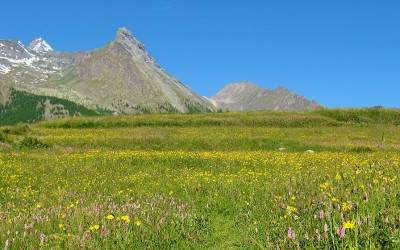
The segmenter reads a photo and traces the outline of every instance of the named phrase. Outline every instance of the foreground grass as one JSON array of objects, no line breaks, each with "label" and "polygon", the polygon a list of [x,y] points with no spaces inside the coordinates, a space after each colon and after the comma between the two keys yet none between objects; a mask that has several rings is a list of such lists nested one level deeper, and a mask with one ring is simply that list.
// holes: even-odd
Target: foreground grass
[{"label": "foreground grass", "polygon": [[[183,115],[159,116],[141,117],[157,123],[150,126],[116,125],[120,122],[138,118],[124,117],[114,118],[113,126],[96,127],[60,126],[60,124],[83,124],[98,119],[97,124],[111,124],[98,118],[58,121],[36,125],[21,133],[10,133],[0,155],[0,247],[7,249],[33,248],[74,249],[145,249],[297,249],[313,248],[340,249],[400,249],[399,146],[399,128],[394,124],[336,124],[336,120],[324,125],[269,126],[242,121],[260,119],[260,113],[239,113],[223,117],[216,115],[215,119],[227,119],[225,126],[218,123],[199,126],[161,125],[165,120],[181,123]],[[17,146],[27,136],[37,138],[39,142],[52,147],[42,147],[32,150]],[[288,113],[274,113],[276,120],[286,123]],[[201,121],[198,117],[189,114],[189,119]],[[309,148],[315,152],[306,153]],[[277,150],[284,147],[285,151]]]}]

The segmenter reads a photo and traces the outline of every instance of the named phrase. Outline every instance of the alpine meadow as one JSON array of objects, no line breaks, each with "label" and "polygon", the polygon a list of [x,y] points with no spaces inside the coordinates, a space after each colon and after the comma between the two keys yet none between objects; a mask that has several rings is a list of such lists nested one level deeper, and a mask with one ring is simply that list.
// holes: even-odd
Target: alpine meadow
[{"label": "alpine meadow", "polygon": [[400,249],[400,182],[399,177],[400,111],[395,109],[370,108],[366,109],[319,109],[312,111],[279,111],[204,113],[192,114],[152,114],[64,118],[32,124],[0,128],[0,248],[9,249]]},{"label": "alpine meadow", "polygon": [[0,11],[0,160],[0,250],[143,250],[316,250],[400,250],[400,49],[400,1],[276,1],[195,1],[173,0],[37,1],[2,1]]}]

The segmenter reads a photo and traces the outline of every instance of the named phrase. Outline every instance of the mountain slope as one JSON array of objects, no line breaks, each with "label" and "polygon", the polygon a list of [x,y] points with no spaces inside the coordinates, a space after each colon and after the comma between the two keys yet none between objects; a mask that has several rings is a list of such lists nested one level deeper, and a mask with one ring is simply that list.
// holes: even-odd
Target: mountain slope
[{"label": "mountain slope", "polygon": [[235,111],[258,110],[311,110],[322,106],[316,102],[308,100],[300,95],[294,93],[283,87],[279,87],[274,90],[263,88],[261,88],[255,84],[247,82],[238,82],[226,85],[223,89],[213,96],[210,99],[216,108],[224,110]]},{"label": "mountain slope", "polygon": [[100,49],[89,52],[57,52],[41,38],[32,41],[29,46],[23,45],[20,41],[10,40],[0,40],[0,91],[11,87],[16,90],[23,91],[36,95],[51,96],[68,100],[91,109],[96,109],[100,108],[110,110],[116,113],[129,113],[210,111],[215,108],[204,98],[196,93],[162,69],[148,53],[143,45],[125,27],[118,30],[116,39]]}]

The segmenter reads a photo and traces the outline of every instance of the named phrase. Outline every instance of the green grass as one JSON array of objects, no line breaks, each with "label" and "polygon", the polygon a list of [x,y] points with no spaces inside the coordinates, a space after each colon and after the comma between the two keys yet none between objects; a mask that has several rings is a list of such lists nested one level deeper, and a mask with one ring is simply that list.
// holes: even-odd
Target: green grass
[{"label": "green grass", "polygon": [[[377,110],[386,119],[376,118],[366,110],[326,110],[307,112],[260,112],[87,117],[49,121],[27,126],[0,128],[0,136],[6,137],[0,145],[0,247],[11,249],[222,249],[366,249],[400,249],[400,229],[399,168],[400,128],[396,124],[397,110]],[[343,237],[337,232],[348,226]],[[291,229],[295,234],[288,235]]]}]

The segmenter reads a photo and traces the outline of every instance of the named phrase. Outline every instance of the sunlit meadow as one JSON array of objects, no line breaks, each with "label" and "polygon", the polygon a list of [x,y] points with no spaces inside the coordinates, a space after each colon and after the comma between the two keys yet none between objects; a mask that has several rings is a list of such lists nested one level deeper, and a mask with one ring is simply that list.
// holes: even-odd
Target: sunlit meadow
[{"label": "sunlit meadow", "polygon": [[399,169],[400,127],[390,122],[356,122],[318,116],[314,113],[267,113],[223,114],[153,115],[133,117],[80,118],[60,120],[13,128],[1,128],[0,147],[0,249],[247,249],[400,249],[400,190]]}]

